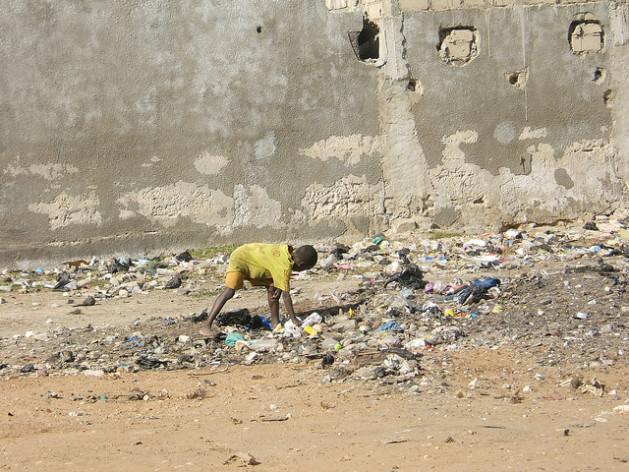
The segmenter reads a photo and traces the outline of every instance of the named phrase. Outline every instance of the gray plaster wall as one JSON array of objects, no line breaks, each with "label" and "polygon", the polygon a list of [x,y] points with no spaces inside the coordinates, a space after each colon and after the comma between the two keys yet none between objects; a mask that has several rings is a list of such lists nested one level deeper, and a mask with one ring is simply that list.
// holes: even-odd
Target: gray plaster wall
[{"label": "gray plaster wall", "polygon": [[[411,108],[431,183],[429,202],[432,218],[437,224],[470,226],[491,221],[505,225],[534,221],[547,222],[612,211],[623,198],[624,179],[617,172],[620,155],[611,143],[614,133],[613,104],[614,90],[627,88],[626,75],[620,81],[615,75],[615,33],[610,26],[609,4],[597,4],[541,7],[514,6],[510,8],[407,14],[404,23],[410,76],[417,79],[424,92]],[[441,31],[454,27],[476,32],[477,56],[464,65],[447,64],[437,53]],[[600,25],[604,33],[602,50],[578,55],[571,49],[569,27],[587,12],[587,20]]]},{"label": "gray plaster wall", "polygon": [[[486,230],[530,222],[550,222],[612,212],[626,207],[629,117],[627,41],[629,28],[626,2],[592,2],[552,5],[468,5],[411,0],[316,0],[66,1],[0,0],[0,267],[21,266],[95,256],[149,253],[248,241],[309,241],[356,238],[377,232],[446,227]],[[360,60],[355,41],[366,19],[378,26],[379,56]],[[571,27],[583,19],[603,32],[600,51],[584,40],[584,50],[571,48]],[[474,40],[467,59],[463,42],[471,34]]]},{"label": "gray plaster wall", "polygon": [[[332,16],[321,1],[235,1],[17,1],[1,0],[0,5],[0,145],[2,188],[0,195],[0,260],[6,264],[29,259],[42,260],[173,247],[200,246],[255,239],[282,240],[345,232],[344,221],[321,221],[312,228],[300,204],[308,188],[316,183],[326,189],[348,172],[360,176],[363,182],[377,183],[382,178],[378,145],[367,141],[379,131],[376,95],[376,70],[358,62],[347,39],[347,30],[362,29],[362,13]],[[332,136],[356,136],[357,158],[345,159],[342,149],[336,159],[321,159],[313,147]]]}]

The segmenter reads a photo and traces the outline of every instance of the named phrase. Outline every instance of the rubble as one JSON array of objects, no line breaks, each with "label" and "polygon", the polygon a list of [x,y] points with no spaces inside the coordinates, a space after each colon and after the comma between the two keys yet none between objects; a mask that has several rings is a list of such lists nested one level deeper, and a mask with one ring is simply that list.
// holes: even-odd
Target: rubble
[{"label": "rubble", "polygon": [[[535,351],[539,368],[556,372],[557,387],[591,395],[605,395],[605,387],[595,381],[583,383],[580,372],[627,362],[629,304],[626,300],[629,231],[624,221],[601,219],[581,227],[534,228],[479,235],[452,235],[408,238],[397,241],[380,235],[348,246],[319,246],[320,265],[292,280],[296,294],[302,279],[351,278],[357,282],[353,290],[298,298],[297,310],[302,313],[303,324],[297,327],[289,321],[272,331],[265,311],[233,310],[221,314],[214,325],[221,331],[209,339],[196,334],[199,322],[207,318],[206,312],[137,321],[129,325],[57,329],[0,339],[0,377],[52,375],[117,375],[144,370],[197,369],[215,365],[316,362],[323,382],[371,381],[376,386],[392,386],[416,394],[427,388],[447,388],[438,381],[448,369],[426,355],[483,348],[494,349],[507,346],[525,356]],[[178,290],[178,296],[190,296],[199,290],[196,281],[214,269],[218,275],[226,268],[227,254],[199,261],[189,252],[156,260],[113,257],[106,261],[66,263],[67,267],[3,273],[2,291],[66,291],[79,312],[113,299],[149,296],[154,290]],[[470,390],[482,388],[483,380],[475,377],[469,383]],[[542,373],[530,380],[545,381]],[[528,384],[524,393],[535,390]]]}]

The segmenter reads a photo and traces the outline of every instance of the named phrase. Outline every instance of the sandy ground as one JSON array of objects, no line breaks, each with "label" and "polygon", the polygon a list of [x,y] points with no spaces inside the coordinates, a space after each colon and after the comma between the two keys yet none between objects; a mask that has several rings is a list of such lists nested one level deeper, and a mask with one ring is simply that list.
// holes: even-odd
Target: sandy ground
[{"label": "sandy ground", "polygon": [[[515,401],[500,388],[516,361],[501,351],[458,352],[448,360],[458,368],[447,381],[463,388],[455,394],[375,394],[366,383],[320,384],[321,368],[317,363],[294,365],[278,364],[170,372],[146,372],[101,378],[71,377],[20,378],[3,382],[0,398],[0,464],[3,470],[177,470],[229,470],[243,467],[262,471],[327,470],[361,471],[370,470],[423,471],[551,470],[556,471],[629,470],[629,416],[615,413],[613,409],[623,403],[616,396],[571,398],[560,395],[550,386],[540,385],[522,401]],[[470,371],[482,372],[483,386],[473,390],[466,388]],[[626,386],[626,372],[614,372],[604,380]]]}]

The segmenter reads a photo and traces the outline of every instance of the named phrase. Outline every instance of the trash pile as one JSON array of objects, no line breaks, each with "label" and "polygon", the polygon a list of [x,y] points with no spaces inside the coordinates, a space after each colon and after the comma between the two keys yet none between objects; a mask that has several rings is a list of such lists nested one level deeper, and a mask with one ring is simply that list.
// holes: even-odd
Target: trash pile
[{"label": "trash pile", "polygon": [[[302,314],[300,327],[287,320],[272,331],[266,310],[253,313],[246,309],[226,311],[215,320],[216,334],[207,338],[197,334],[199,323],[207,318],[207,312],[157,317],[123,326],[65,328],[0,339],[0,377],[26,375],[118,375],[145,370],[194,369],[217,365],[316,362],[321,370],[321,382],[371,381],[413,391],[421,384],[427,354],[482,348],[518,347],[524,353],[533,346],[546,353],[536,361],[541,365],[583,368],[591,364],[608,366],[627,362],[629,305],[626,297],[629,250],[627,222],[601,218],[582,227],[518,230],[479,235],[434,235],[396,241],[380,235],[350,245],[319,246],[320,263],[312,270],[294,275],[292,282],[296,310]],[[81,311],[115,297],[132,297],[158,290],[171,290],[184,297],[194,293],[198,274],[225,271],[228,254],[198,261],[187,252],[162,260],[112,258],[106,261],[74,261],[56,269],[5,273],[0,292],[42,290],[70,292],[78,299],[75,308]],[[300,293],[300,280],[355,280],[354,289],[318,295]]]}]

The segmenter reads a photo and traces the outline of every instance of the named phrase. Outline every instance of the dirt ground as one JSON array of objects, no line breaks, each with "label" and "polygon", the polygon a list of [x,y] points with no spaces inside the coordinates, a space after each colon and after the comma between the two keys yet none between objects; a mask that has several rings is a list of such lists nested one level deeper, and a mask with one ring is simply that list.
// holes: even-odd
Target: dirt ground
[{"label": "dirt ground", "polygon": [[[385,380],[324,380],[328,371],[318,357],[244,365],[217,361],[197,368],[108,372],[104,375],[67,375],[54,371],[0,377],[0,470],[155,470],[362,471],[478,471],[499,470],[528,471],[629,471],[629,365],[622,350],[627,348],[623,290],[603,289],[610,277],[586,271],[562,272],[539,279],[530,277],[503,289],[502,314],[487,315],[494,325],[519,336],[502,337],[501,342],[468,344],[456,349],[439,346],[422,351],[419,363],[422,374],[410,388]],[[0,309],[0,364],[33,361],[42,354],[13,335],[101,325],[121,330],[152,319],[189,316],[207,306],[213,298],[182,296],[163,291],[106,301],[78,314],[69,314],[73,295],[47,291],[32,291],[28,293],[5,292]],[[298,310],[324,295],[352,290],[357,279],[323,277],[298,282],[303,292],[296,298]],[[264,309],[265,294],[252,289],[230,303],[230,308]],[[508,325],[509,302],[531,309],[528,331]],[[610,330],[620,332],[579,344],[573,332],[607,326],[611,311],[614,317]],[[539,323],[548,313],[589,308],[589,319]],[[193,323],[170,327],[175,334],[196,336]],[[575,280],[583,282],[571,297],[559,292]],[[547,274],[552,269],[545,265],[538,272]]]},{"label": "dirt ground", "polygon": [[[18,378],[3,382],[0,398],[0,462],[3,470],[109,470],[113,467],[130,471],[159,470],[228,470],[244,467],[262,471],[325,470],[475,471],[498,470],[608,471],[629,469],[629,416],[612,413],[627,395],[627,370],[607,374],[603,381],[623,387],[622,395],[599,397],[565,397],[550,385],[541,384],[523,400],[515,402],[500,388],[517,365],[508,352],[481,350],[450,355],[453,374],[446,381],[463,389],[455,394],[376,394],[364,383],[320,384],[320,366],[314,362],[301,365],[276,364],[168,372],[145,372],[105,378],[69,377]],[[466,388],[470,371],[483,376],[483,386],[473,390]],[[154,396],[142,401],[144,391]],[[444,354],[431,353],[436,360]]]}]

